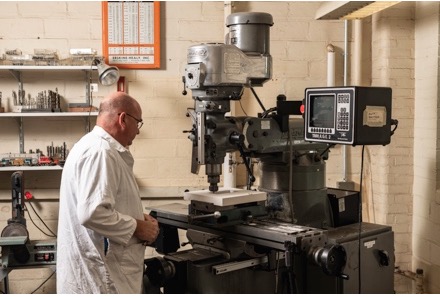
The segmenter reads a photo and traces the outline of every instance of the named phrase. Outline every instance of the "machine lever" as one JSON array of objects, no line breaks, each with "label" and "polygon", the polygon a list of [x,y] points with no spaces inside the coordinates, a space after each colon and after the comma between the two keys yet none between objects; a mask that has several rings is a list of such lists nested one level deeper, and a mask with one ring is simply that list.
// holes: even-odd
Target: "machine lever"
[{"label": "machine lever", "polygon": [[349,280],[349,275],[345,274],[344,275],[343,273],[339,275],[339,278],[346,280]]},{"label": "machine lever", "polygon": [[250,164],[250,159],[249,161],[247,160],[246,159],[243,149],[240,145],[239,147],[239,150],[241,155],[243,159],[243,161],[245,165],[249,175],[249,179],[252,184],[256,180],[254,175],[253,174],[249,164]]},{"label": "machine lever", "polygon": [[243,163],[245,164],[249,177],[250,182],[255,182],[255,177],[252,172],[249,163],[247,162],[245,153],[242,145],[245,139],[244,135],[236,132],[233,132],[229,137],[229,141],[232,143],[236,145],[240,153],[240,155],[243,159]]},{"label": "machine lever", "polygon": [[183,88],[182,95],[186,96],[184,95],[187,95],[186,86],[186,80],[185,76],[182,76],[182,80],[184,89]]},{"label": "machine lever", "polygon": [[188,222],[191,222],[195,220],[203,219],[212,217],[216,219],[220,218],[221,217],[221,213],[219,211],[215,211],[215,212],[210,214],[194,215],[189,215],[188,217],[190,221]]}]

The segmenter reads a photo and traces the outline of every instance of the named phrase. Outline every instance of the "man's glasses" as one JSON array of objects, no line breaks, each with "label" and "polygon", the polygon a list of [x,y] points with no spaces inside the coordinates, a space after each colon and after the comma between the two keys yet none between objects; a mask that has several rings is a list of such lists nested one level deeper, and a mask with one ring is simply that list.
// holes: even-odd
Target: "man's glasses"
[{"label": "man's glasses", "polygon": [[[131,117],[132,118],[137,121],[137,128],[140,130],[143,125],[143,121],[141,118],[140,120],[129,114],[125,112],[126,115]],[[118,116],[122,114],[120,113],[118,113]]]}]

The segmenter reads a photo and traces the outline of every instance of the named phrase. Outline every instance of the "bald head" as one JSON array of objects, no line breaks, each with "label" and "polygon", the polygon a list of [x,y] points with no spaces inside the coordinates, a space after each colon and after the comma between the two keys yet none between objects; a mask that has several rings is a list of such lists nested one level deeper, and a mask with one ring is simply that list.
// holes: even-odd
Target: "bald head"
[{"label": "bald head", "polygon": [[104,117],[109,113],[117,113],[125,111],[130,113],[139,108],[138,102],[133,98],[127,94],[123,92],[113,92],[104,98],[100,105],[98,119]]},{"label": "bald head", "polygon": [[103,99],[100,105],[96,124],[101,127],[106,131],[114,138],[124,146],[132,145],[131,144],[135,137],[139,132],[136,119],[142,119],[142,111],[138,102],[129,95],[123,92],[113,92]]}]

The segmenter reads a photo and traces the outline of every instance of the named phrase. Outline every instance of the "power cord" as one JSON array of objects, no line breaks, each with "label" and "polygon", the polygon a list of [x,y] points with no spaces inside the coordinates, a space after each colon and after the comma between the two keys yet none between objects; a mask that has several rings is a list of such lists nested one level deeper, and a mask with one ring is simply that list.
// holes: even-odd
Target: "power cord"
[{"label": "power cord", "polygon": [[392,119],[391,121],[391,125],[394,125],[395,126],[391,132],[390,136],[392,136],[396,130],[398,126],[398,120],[396,119]]},{"label": "power cord", "polygon": [[364,159],[365,145],[363,145],[362,148],[361,160],[360,179],[359,203],[358,218],[359,225],[358,228],[358,282],[359,288],[358,293],[361,294],[361,245],[362,223],[362,193],[363,187],[362,189],[363,181],[363,175]]},{"label": "power cord", "polygon": [[43,281],[35,290],[30,293],[30,294],[34,294],[37,291],[52,277],[56,272],[56,270],[54,270],[48,278],[45,278],[47,279]]},{"label": "power cord", "polygon": [[31,207],[35,214],[42,223],[46,228],[52,235],[50,235],[42,230],[34,221],[31,216],[28,209],[26,204],[24,204],[25,207],[28,214],[29,218],[35,227],[46,236],[56,238],[57,236],[46,224],[37,212],[33,206],[31,202],[29,202],[29,206]]},{"label": "power cord", "polygon": [[250,89],[257,101],[263,111],[266,111],[266,109],[260,99],[252,86],[249,86]]},{"label": "power cord", "polygon": [[242,112],[246,115],[244,116],[248,116],[248,115],[242,105],[241,99],[240,98],[239,102]]},{"label": "power cord", "polygon": [[333,147],[336,145],[334,144],[329,144],[324,151],[319,154],[318,157],[321,158]]}]

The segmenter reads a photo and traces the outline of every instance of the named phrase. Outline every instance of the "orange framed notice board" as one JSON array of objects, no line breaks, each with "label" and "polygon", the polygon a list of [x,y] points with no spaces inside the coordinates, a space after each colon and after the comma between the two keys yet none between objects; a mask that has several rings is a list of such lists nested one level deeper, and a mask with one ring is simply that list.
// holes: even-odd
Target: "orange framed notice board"
[{"label": "orange framed notice board", "polygon": [[121,68],[134,69],[149,69],[160,68],[160,2],[156,1],[104,1],[102,4],[103,54],[108,64]]}]

